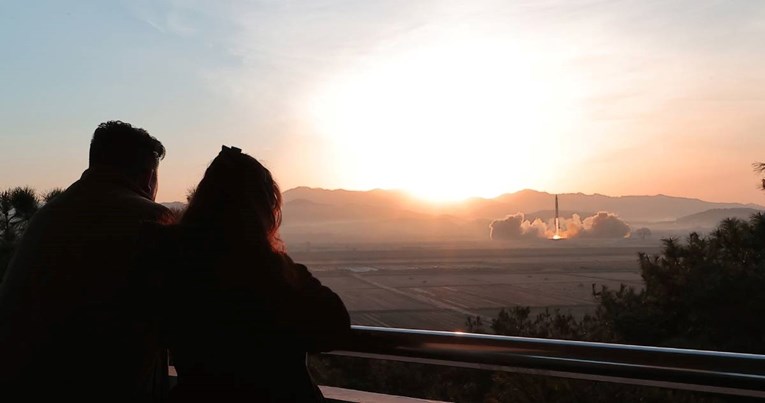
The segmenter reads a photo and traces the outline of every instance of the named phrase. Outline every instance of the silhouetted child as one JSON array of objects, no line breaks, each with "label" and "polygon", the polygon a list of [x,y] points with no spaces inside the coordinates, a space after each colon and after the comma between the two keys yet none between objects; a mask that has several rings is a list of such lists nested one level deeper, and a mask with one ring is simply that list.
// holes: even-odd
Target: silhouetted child
[{"label": "silhouetted child", "polygon": [[306,369],[306,353],[331,350],[339,346],[350,331],[349,315],[340,298],[311,275],[305,266],[293,262],[285,252],[277,233],[281,218],[281,194],[269,171],[256,160],[237,149],[224,147],[208,168],[178,225],[148,229],[146,262],[156,267],[155,273],[164,277],[164,286],[157,290],[167,308],[168,339],[172,358],[178,374],[178,384],[171,392],[171,401],[292,401],[307,402],[324,400]]}]

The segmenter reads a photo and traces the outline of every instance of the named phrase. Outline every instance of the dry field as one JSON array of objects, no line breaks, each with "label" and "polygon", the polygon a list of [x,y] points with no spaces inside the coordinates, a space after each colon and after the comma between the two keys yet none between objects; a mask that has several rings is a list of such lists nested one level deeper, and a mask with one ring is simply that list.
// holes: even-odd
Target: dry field
[{"label": "dry field", "polygon": [[579,314],[593,310],[592,287],[603,285],[613,288],[624,284],[638,288],[642,286],[637,261],[637,252],[658,253],[656,245],[622,245],[603,247],[581,244],[576,245],[550,242],[539,247],[511,248],[455,248],[447,246],[409,247],[377,247],[371,246],[304,250],[291,253],[296,261],[306,264],[317,277],[341,296],[349,310],[354,324],[377,326],[445,330],[464,330],[466,317],[479,315],[487,319],[495,316],[501,308],[522,305],[536,309],[557,308]]}]

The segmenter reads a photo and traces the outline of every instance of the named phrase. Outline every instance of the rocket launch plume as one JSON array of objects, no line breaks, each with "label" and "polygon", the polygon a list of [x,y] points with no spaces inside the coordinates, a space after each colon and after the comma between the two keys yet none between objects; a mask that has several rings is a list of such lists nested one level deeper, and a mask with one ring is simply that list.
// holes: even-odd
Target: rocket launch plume
[{"label": "rocket launch plume", "polygon": [[503,219],[493,220],[490,225],[491,239],[496,240],[529,239],[537,238],[556,239],[564,239],[578,237],[605,238],[622,238],[629,237],[631,232],[630,226],[615,214],[603,211],[583,219],[578,214],[574,214],[569,218],[560,218],[557,212],[557,218],[546,222],[538,217],[532,221],[526,218],[523,213],[510,214]]}]

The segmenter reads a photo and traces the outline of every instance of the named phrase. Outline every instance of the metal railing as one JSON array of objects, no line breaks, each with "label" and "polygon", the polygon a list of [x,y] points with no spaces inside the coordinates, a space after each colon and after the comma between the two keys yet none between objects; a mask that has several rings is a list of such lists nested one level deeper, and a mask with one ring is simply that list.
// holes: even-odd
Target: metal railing
[{"label": "metal railing", "polygon": [[601,343],[422,330],[353,326],[353,337],[347,349],[330,353],[337,355],[452,366],[621,383],[765,398],[765,355]]}]

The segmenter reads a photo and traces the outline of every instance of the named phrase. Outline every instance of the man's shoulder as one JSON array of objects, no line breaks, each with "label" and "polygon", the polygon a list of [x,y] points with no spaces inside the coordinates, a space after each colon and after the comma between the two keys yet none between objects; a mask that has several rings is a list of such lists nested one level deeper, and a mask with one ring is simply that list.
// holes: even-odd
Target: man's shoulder
[{"label": "man's shoulder", "polygon": [[151,200],[129,188],[109,183],[99,183],[95,185],[85,186],[75,191],[78,195],[69,200],[69,204],[80,204],[82,208],[91,208],[99,211],[110,212],[115,209],[119,209],[128,216],[137,216],[144,220],[161,221],[165,221],[173,215],[170,209],[163,205]]},{"label": "man's shoulder", "polygon": [[77,181],[59,196],[41,208],[35,216],[36,221],[66,221],[86,219],[95,220],[107,216],[113,220],[124,221],[151,221],[163,223],[169,223],[173,221],[174,213],[164,205],[155,202],[129,188],[110,183]]},{"label": "man's shoulder", "polygon": [[134,193],[128,197],[133,207],[137,210],[146,215],[147,219],[151,219],[152,221],[167,222],[172,221],[173,213],[169,208],[161,204],[143,197]]}]

